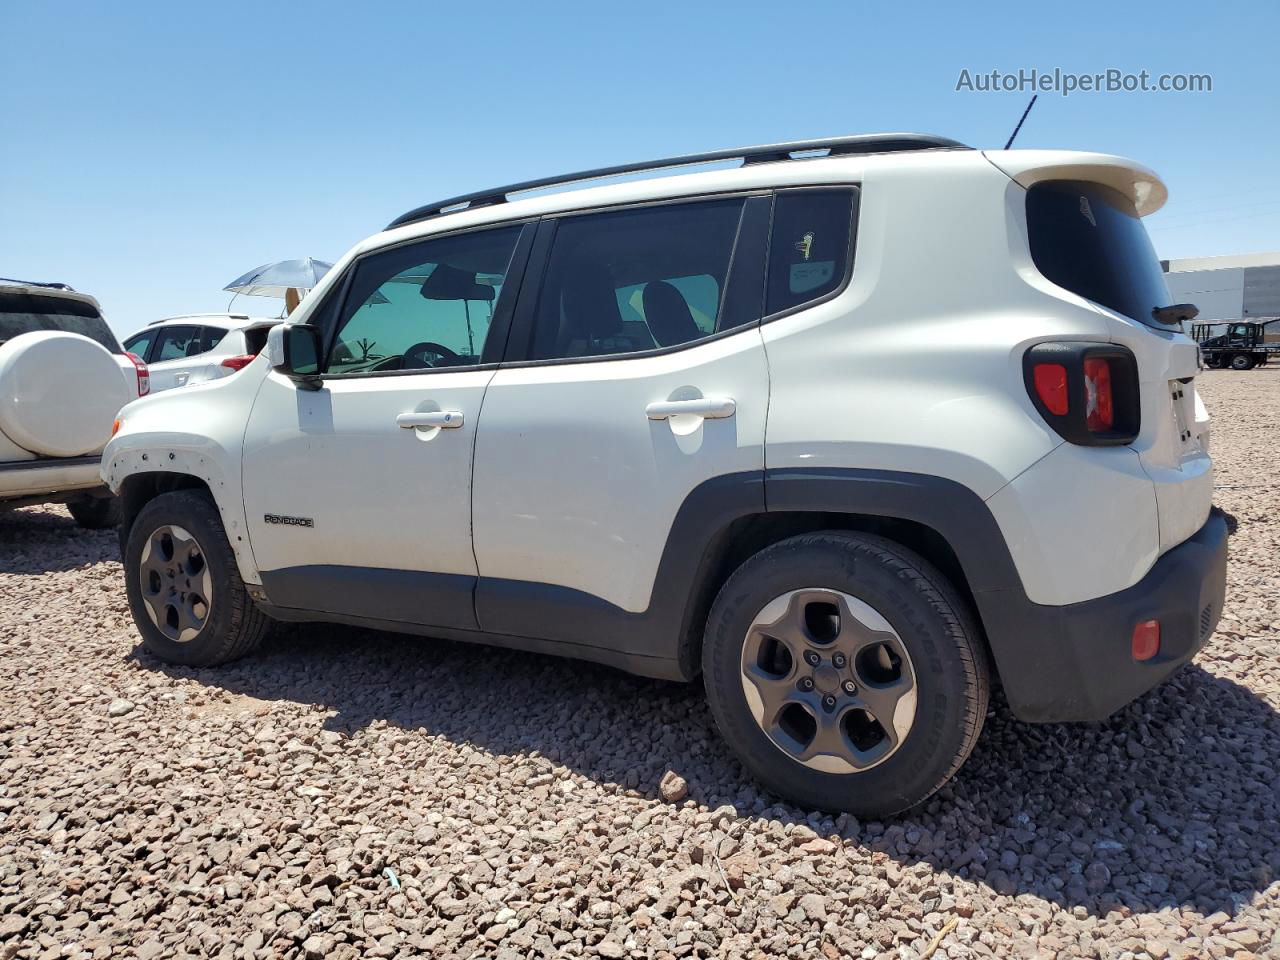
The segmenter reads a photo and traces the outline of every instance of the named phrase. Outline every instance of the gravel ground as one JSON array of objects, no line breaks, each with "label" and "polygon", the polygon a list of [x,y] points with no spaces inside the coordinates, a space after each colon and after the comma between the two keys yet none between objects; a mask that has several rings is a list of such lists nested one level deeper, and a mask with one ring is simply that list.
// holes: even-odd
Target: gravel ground
[{"label": "gravel ground", "polygon": [[[788,807],[755,788],[719,741],[697,688],[636,679],[602,668],[525,654],[327,627],[285,630],[254,658],[218,671],[167,667],[141,651],[127,611],[114,535],[79,532],[61,509],[25,509],[0,520],[0,957],[388,957],[663,956],[916,957],[953,957],[1280,957],[1280,600],[1280,370],[1206,372],[1198,382],[1213,412],[1220,504],[1236,516],[1227,615],[1205,651],[1173,680],[1101,725],[1022,726],[996,701],[976,751],[954,782],[919,810],[891,822],[859,822]],[[668,770],[687,781],[688,798],[668,803],[660,786]]]}]

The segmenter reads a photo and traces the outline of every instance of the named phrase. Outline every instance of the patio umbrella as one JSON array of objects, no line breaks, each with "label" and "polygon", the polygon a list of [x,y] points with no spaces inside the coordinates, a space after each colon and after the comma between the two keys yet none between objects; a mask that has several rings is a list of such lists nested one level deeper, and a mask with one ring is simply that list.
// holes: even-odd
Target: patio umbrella
[{"label": "patio umbrella", "polygon": [[222,289],[238,294],[275,297],[284,297],[288,289],[312,290],[333,264],[308,257],[265,264],[249,271]]}]

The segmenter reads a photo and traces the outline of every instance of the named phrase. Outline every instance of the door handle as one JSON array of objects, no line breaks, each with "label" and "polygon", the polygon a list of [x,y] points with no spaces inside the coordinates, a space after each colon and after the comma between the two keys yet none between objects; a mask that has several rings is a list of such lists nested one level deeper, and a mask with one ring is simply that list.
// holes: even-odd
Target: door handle
[{"label": "door handle", "polygon": [[648,404],[646,408],[646,416],[652,420],[663,420],[680,415],[694,415],[709,419],[719,419],[731,417],[736,413],[736,401],[731,397],[712,397],[684,400],[673,400],[659,401]]},{"label": "door handle", "polygon": [[406,429],[423,428],[443,428],[447,429],[458,428],[463,425],[463,412],[455,410],[450,411],[429,411],[404,413],[397,415],[396,422],[399,427]]}]

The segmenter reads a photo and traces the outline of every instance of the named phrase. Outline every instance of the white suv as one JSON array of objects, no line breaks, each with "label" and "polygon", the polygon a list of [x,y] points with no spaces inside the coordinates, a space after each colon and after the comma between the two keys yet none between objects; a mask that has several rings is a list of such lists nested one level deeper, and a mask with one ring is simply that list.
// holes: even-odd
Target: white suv
[{"label": "white suv", "polygon": [[[272,620],[341,622],[591,659],[654,677],[702,681],[724,737],[758,779],[797,804],[881,816],[922,801],[957,771],[979,737],[994,671],[1016,716],[1032,721],[1102,719],[1189,661],[1215,628],[1225,595],[1226,523],[1213,507],[1206,418],[1195,416],[1196,345],[1172,325],[1190,309],[1172,305],[1140,218],[1161,207],[1167,191],[1151,170],[1113,156],[1052,151],[981,152],[941,138],[896,133],[723,151],[518,184],[416,209],[348,253],[242,375],[131,405],[103,460],[103,478],[124,497],[127,597],[147,647],[168,661],[216,665],[251,650]],[[511,194],[585,179],[739,157],[742,166],[514,199]]]},{"label": "white suv", "polygon": [[278,319],[256,318],[241,314],[195,314],[167,318],[153,322],[125,341],[124,348],[147,363],[150,370],[152,391],[159,391],[227,376],[246,366],[264,347],[269,327],[282,322]]}]

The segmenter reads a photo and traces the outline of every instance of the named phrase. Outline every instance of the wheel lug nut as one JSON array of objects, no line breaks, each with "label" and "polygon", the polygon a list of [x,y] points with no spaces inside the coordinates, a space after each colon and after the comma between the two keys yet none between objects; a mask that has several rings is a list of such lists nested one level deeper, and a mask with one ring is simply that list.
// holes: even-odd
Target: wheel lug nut
[{"label": "wheel lug nut", "polygon": [[856,694],[856,686],[854,682],[850,680],[846,680],[843,684],[843,689],[846,694],[851,695]]},{"label": "wheel lug nut", "polygon": [[847,662],[845,656],[841,653],[836,653],[833,657],[833,664],[838,668],[844,667]]},{"label": "wheel lug nut", "polygon": [[816,666],[820,661],[819,655],[813,651],[807,651],[804,656],[807,663],[808,663],[812,666]]},{"label": "wheel lug nut", "polygon": [[811,678],[805,677],[806,678],[801,678],[798,684],[799,690],[806,691],[812,690],[814,683]]},{"label": "wheel lug nut", "polygon": [[836,704],[836,697],[829,695],[824,698],[824,705],[829,708],[833,708]]}]

